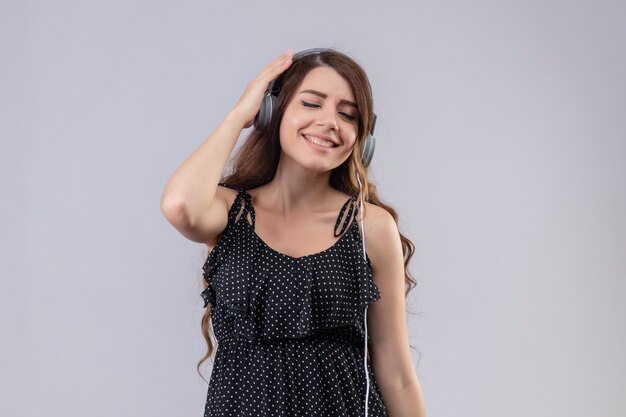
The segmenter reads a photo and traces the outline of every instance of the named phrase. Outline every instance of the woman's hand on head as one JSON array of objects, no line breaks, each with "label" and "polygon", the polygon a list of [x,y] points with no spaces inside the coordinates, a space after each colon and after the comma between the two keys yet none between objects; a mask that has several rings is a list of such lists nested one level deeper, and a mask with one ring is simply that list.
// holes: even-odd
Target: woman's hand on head
[{"label": "woman's hand on head", "polygon": [[293,50],[289,49],[267,65],[263,69],[257,76],[257,77],[248,84],[246,89],[233,109],[232,112],[236,113],[244,122],[244,127],[247,128],[253,124],[255,117],[259,110],[265,93],[271,81],[277,77],[291,65],[293,54]]}]

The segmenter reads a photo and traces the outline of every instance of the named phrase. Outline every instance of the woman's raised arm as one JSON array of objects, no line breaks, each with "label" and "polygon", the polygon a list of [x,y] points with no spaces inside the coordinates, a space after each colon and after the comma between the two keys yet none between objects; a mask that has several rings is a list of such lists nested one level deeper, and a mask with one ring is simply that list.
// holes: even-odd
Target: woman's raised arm
[{"label": "woman's raised arm", "polygon": [[224,229],[227,223],[228,208],[225,195],[218,191],[218,185],[224,168],[242,130],[251,126],[262,102],[265,91],[272,80],[289,67],[294,51],[290,49],[265,66],[255,79],[249,83],[241,98],[219,125],[197,149],[176,169],[167,182],[163,190],[160,203],[161,211],[166,218],[179,232],[192,241],[209,243]]}]

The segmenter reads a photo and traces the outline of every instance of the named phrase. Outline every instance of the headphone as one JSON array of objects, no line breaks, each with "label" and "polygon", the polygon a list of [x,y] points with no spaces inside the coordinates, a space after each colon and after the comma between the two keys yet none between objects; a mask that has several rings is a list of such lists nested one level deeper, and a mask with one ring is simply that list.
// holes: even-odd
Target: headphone
[{"label": "headphone", "polygon": [[[261,131],[266,131],[270,125],[272,117],[276,107],[277,95],[281,88],[282,80],[287,70],[271,81],[268,87],[263,98],[259,111],[255,117],[254,124],[255,128]],[[377,117],[373,112],[372,126],[366,138],[361,154],[361,163],[366,169],[373,157],[376,141],[373,135]],[[292,62],[302,57],[329,51],[337,52],[333,50],[325,48],[311,48],[295,53],[292,58]]]}]

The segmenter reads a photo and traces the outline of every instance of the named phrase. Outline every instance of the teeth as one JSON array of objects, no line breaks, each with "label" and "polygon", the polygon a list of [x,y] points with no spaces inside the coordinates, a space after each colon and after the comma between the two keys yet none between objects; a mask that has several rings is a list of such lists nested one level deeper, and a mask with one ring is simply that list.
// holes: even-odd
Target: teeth
[{"label": "teeth", "polygon": [[319,145],[322,146],[330,148],[335,146],[332,142],[323,140],[312,136],[303,135],[309,141]]}]

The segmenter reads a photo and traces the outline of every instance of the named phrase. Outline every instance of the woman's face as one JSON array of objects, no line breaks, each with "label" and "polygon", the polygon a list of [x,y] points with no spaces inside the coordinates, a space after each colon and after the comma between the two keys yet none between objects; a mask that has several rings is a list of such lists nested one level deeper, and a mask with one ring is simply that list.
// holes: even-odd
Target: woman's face
[{"label": "woman's face", "polygon": [[317,67],[310,71],[305,77],[286,106],[280,126],[280,142],[283,153],[294,159],[302,165],[320,171],[328,171],[342,164],[350,155],[357,137],[359,116],[353,91],[348,82],[333,69],[329,67]]}]

